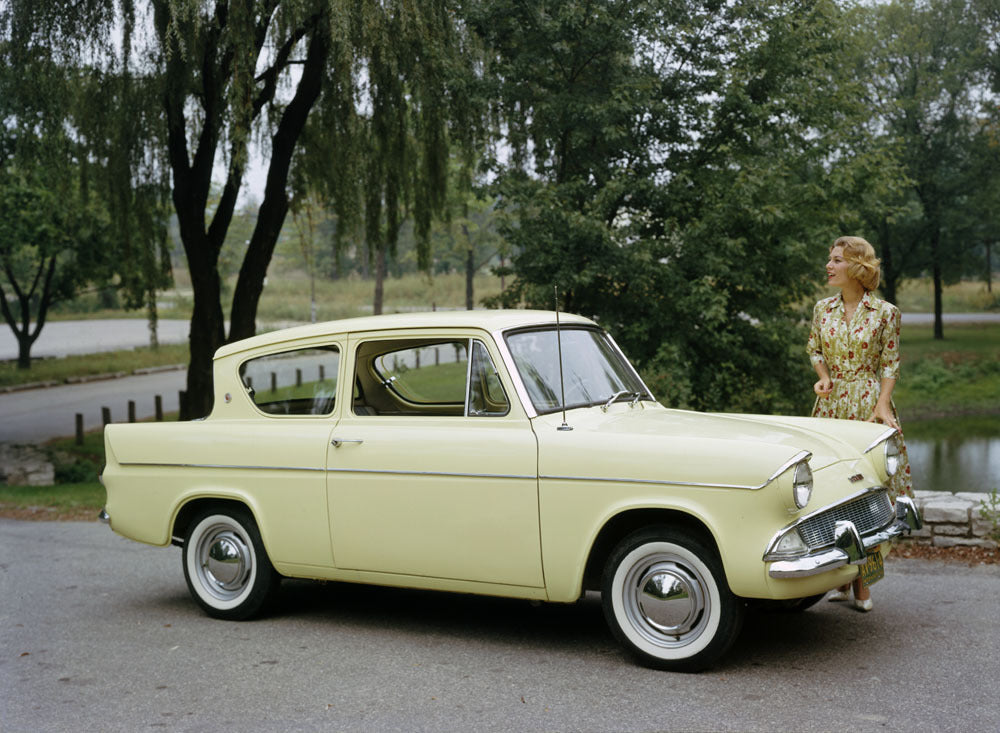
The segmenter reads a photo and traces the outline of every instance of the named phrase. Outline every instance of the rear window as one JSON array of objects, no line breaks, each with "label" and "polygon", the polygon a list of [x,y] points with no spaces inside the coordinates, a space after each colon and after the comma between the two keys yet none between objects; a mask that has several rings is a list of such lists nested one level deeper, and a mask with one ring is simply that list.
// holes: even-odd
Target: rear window
[{"label": "rear window", "polygon": [[327,346],[292,350],[250,359],[242,364],[239,371],[240,377],[251,399],[260,410],[270,415],[329,415],[334,411],[340,355],[339,349],[335,346]]}]

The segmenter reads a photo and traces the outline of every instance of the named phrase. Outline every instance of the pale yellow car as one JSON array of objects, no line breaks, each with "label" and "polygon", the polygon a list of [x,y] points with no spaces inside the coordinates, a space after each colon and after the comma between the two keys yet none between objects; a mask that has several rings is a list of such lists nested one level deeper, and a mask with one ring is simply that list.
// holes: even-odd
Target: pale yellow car
[{"label": "pale yellow car", "polygon": [[884,573],[882,560],[895,538],[921,525],[914,503],[903,497],[892,504],[884,486],[898,465],[899,443],[896,431],[867,422],[681,411],[661,407],[608,334],[588,318],[539,311],[511,310],[389,315],[320,323],[262,335],[219,348],[214,361],[214,410],[205,420],[181,423],[116,424],[106,427],[105,521],[124,537],[154,545],[181,545],[184,575],[194,600],[212,617],[242,620],[264,612],[285,576],[573,603],[589,590],[600,591],[607,622],[624,647],[647,665],[673,670],[700,670],[717,660],[737,638],[747,605],[765,602],[800,609],[863,572],[871,583]]}]

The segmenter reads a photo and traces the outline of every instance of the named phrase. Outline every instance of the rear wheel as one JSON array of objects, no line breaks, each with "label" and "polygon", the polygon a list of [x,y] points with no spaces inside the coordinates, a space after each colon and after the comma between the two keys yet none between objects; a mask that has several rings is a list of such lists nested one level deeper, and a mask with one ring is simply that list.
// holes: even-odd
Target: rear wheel
[{"label": "rear wheel", "polygon": [[643,663],[656,668],[675,671],[697,671],[709,666],[726,652],[738,636],[744,615],[744,603],[730,592],[719,557],[698,535],[680,528],[650,527],[629,535],[612,552],[605,566],[602,583],[602,603],[607,621],[613,633],[626,648]]},{"label": "rear wheel", "polygon": [[274,597],[280,582],[280,576],[276,573],[267,556],[256,525],[250,512],[241,508],[205,511],[192,522],[183,547],[182,559],[187,586],[196,601],[210,616],[230,620],[246,620],[263,612]]}]

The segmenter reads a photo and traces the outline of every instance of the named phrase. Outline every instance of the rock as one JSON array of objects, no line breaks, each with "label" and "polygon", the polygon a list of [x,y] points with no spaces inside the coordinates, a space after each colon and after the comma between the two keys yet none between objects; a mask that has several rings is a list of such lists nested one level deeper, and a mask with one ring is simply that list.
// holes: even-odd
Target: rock
[{"label": "rock", "polygon": [[992,540],[985,539],[936,536],[933,542],[933,546],[942,548],[959,546],[976,547],[981,547],[995,549],[998,547],[998,543]]},{"label": "rock", "polygon": [[981,518],[976,510],[973,510],[972,535],[976,537],[989,537],[994,531],[1000,531],[1000,528],[994,525],[993,521]]},{"label": "rock", "polygon": [[973,506],[972,502],[961,499],[957,499],[950,495],[946,495],[941,498],[927,500],[921,510],[925,521],[933,523],[968,523],[970,519],[970,510]]},{"label": "rock", "polygon": [[0,444],[0,481],[9,485],[49,486],[54,484],[54,467],[46,453],[34,445]]},{"label": "rock", "polygon": [[958,537],[967,537],[969,534],[969,528],[968,524],[953,524],[939,523],[934,525],[933,530],[935,536],[944,535]]}]

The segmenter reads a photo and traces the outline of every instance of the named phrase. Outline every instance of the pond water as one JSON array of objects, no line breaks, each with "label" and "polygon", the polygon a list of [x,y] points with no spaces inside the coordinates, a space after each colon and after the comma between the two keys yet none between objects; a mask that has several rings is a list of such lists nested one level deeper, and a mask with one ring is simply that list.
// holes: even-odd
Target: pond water
[{"label": "pond water", "polygon": [[1000,488],[1000,416],[977,416],[904,423],[903,427],[915,490],[988,492]]}]

